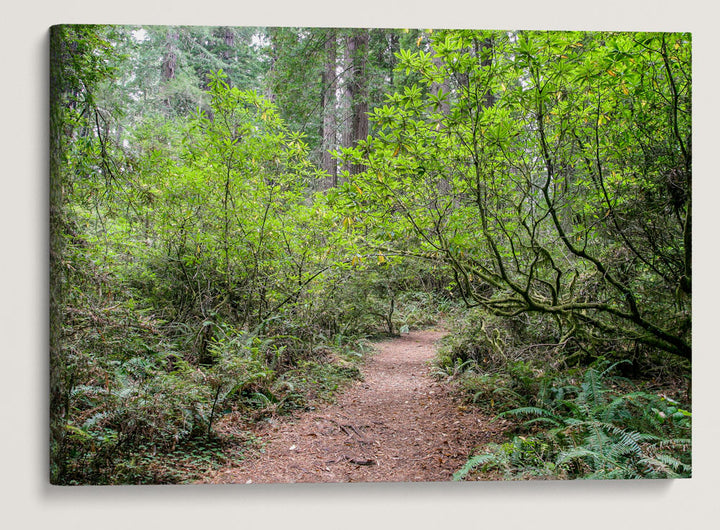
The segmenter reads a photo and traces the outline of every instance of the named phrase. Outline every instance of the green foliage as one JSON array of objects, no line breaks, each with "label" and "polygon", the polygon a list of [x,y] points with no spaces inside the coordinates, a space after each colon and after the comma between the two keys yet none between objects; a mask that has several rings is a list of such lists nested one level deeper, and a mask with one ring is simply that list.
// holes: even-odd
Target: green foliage
[{"label": "green foliage", "polygon": [[531,434],[523,436],[516,435],[507,444],[489,444],[483,453],[470,458],[454,476],[456,480],[463,479],[474,471],[498,473],[505,479],[550,478],[624,479],[641,478],[672,478],[689,477],[691,473],[691,413],[681,408],[679,403],[665,396],[639,391],[620,393],[609,374],[615,366],[587,368],[579,384],[563,384],[558,377],[540,406],[525,406],[500,413],[501,417],[526,418],[521,425]]},{"label": "green foliage", "polygon": [[[231,447],[247,436],[236,432],[241,422],[228,435],[215,429],[219,419],[231,413],[234,422],[256,421],[263,417],[305,407],[314,400],[328,400],[344,383],[361,377],[355,363],[363,358],[363,349],[351,349],[341,358],[315,356],[318,361],[298,361],[295,367],[288,369],[279,362],[284,350],[280,339],[264,339],[240,333],[214,341],[210,348],[213,359],[212,366],[194,366],[183,360],[175,352],[131,357],[126,362],[112,361],[104,369],[91,358],[85,359],[87,369],[94,375],[96,383],[73,386],[68,397],[69,411],[64,442],[63,483],[119,483],[188,480],[197,472],[207,469],[202,460],[212,467],[226,460],[219,447]],[[182,456],[187,471],[172,472],[172,456]],[[86,378],[91,374],[82,374],[77,367],[73,378]],[[272,363],[283,370],[272,369]]]},{"label": "green foliage", "polygon": [[[615,340],[632,341],[690,359],[690,178],[690,39],[686,34],[602,34],[559,32],[487,32],[449,31],[433,34],[433,50],[401,51],[398,69],[419,74],[419,82],[389,95],[386,104],[371,113],[375,135],[339,155],[345,163],[365,166],[365,172],[351,177],[342,189],[345,207],[357,220],[358,231],[379,230],[366,243],[387,253],[401,252],[410,238],[413,253],[431,257],[444,264],[458,293],[469,306],[479,306],[510,319],[524,313],[540,314],[559,328],[561,336],[574,337],[588,347],[605,349]],[[398,243],[379,234],[389,225],[413,236]],[[648,229],[647,216],[659,219]]]},{"label": "green foliage", "polygon": [[307,407],[310,400],[320,399],[331,401],[335,393],[350,381],[361,379],[360,371],[356,365],[345,361],[333,363],[326,363],[314,361],[302,361],[297,368],[288,372],[283,379],[281,384],[292,389],[292,401],[287,405],[291,408]]},{"label": "green foliage", "polygon": [[[267,51],[272,65],[267,77],[267,84],[282,117],[289,127],[304,134],[309,147],[310,159],[318,163],[323,156],[322,149],[333,149],[342,142],[347,145],[346,132],[324,130],[324,118],[330,113],[332,123],[340,124],[341,129],[351,119],[349,115],[351,102],[347,101],[355,73],[350,63],[353,58],[347,41],[363,29],[353,28],[314,28],[276,27],[267,29],[268,47]],[[402,45],[413,45],[420,31],[414,30],[403,33],[394,30],[375,28],[367,30],[368,38],[363,79],[358,80],[367,87],[367,94],[362,102],[372,109],[382,103],[388,90],[406,84],[404,77],[393,71],[397,63],[396,54]],[[332,75],[328,80],[323,70],[328,67],[329,60]],[[333,86],[340,96],[337,101]],[[323,142],[323,135],[329,136]],[[333,43],[328,50],[328,42]]]},{"label": "green foliage", "polygon": [[544,399],[559,373],[567,364],[562,354],[572,350],[571,345],[558,342],[557,329],[549,322],[535,315],[522,314],[514,318],[503,318],[491,315],[481,310],[471,310],[456,320],[456,330],[444,340],[438,356],[435,361],[437,376],[453,375],[457,382],[457,388],[463,398],[490,414],[511,408],[538,404]]},{"label": "green foliage", "polygon": [[446,340],[443,350],[445,356],[463,361],[472,360],[485,371],[498,371],[515,362],[533,362],[560,365],[563,360],[563,354],[570,356],[576,352],[576,345],[562,338],[559,327],[551,320],[543,319],[540,315],[522,314],[511,318],[492,315],[482,310],[475,309],[465,312],[456,324],[456,332]]},{"label": "green foliage", "polygon": [[455,366],[460,367],[453,374],[458,381],[458,389],[464,398],[486,412],[495,412],[514,407],[524,406],[542,401],[552,382],[555,374],[532,368],[527,364],[521,361],[510,363],[503,370],[496,372],[485,373],[476,368],[464,371],[461,369],[478,366],[472,361],[461,362],[454,360]]}]

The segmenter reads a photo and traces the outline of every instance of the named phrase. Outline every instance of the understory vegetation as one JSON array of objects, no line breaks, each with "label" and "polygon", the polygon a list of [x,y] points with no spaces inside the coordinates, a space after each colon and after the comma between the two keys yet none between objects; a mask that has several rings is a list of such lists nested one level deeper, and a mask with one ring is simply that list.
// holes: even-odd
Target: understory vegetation
[{"label": "understory vegetation", "polygon": [[373,349],[371,341],[442,322],[452,330],[433,367],[435,376],[451,382],[472,411],[492,414],[507,427],[508,441],[477,448],[456,479],[575,478],[670,478],[691,476],[692,251],[691,43],[689,34],[377,29],[81,26],[69,25],[52,28],[50,76],[50,479],[53,484],[177,483],[190,481],[258,446],[252,426],[276,415],[312,408],[361,375],[360,366]]},{"label": "understory vegetation", "polygon": [[[531,348],[511,341],[522,336],[517,327],[518,322],[500,322],[488,317],[470,321],[446,342],[435,364],[435,376],[451,380],[456,393],[469,406],[493,417],[504,425],[507,441],[491,443],[479,448],[454,475],[455,480],[469,479],[484,480],[572,479],[577,478],[598,479],[679,478],[691,476],[691,424],[689,376],[681,364],[671,362],[659,363],[657,359],[639,354],[633,359],[614,360],[609,356],[595,357],[591,360],[573,355],[557,357],[558,344],[542,344],[536,336]],[[536,330],[537,326],[522,329]]]}]

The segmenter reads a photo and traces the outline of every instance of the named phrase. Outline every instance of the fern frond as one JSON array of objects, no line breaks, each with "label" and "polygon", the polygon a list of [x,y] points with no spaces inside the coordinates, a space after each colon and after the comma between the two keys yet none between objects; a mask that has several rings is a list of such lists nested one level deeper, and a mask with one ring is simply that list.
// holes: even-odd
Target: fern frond
[{"label": "fern frond", "polygon": [[674,471],[682,471],[689,470],[690,466],[684,463],[678,459],[670,455],[664,454],[658,454],[654,456],[653,460],[661,463],[670,468]]},{"label": "fern frond", "polygon": [[603,480],[634,479],[640,479],[645,477],[632,468],[627,466],[620,466],[622,467],[603,468],[596,471],[581,478],[584,479],[596,480],[599,479]]},{"label": "fern frond", "polygon": [[574,448],[560,452],[555,460],[556,465],[561,465],[577,459],[582,459],[590,457],[596,459],[600,459],[603,457],[599,453],[585,447],[576,447]]},{"label": "fern frond", "polygon": [[522,407],[510,410],[502,413],[498,415],[498,417],[511,416],[532,415],[556,418],[549,410],[536,407],[529,406],[527,407]]},{"label": "fern frond", "polygon": [[641,459],[639,463],[645,466],[650,470],[647,474],[652,477],[661,478],[680,478],[684,473],[688,473],[692,467],[671,456],[666,454],[659,454],[654,456]]},{"label": "fern frond", "polygon": [[672,449],[685,451],[689,451],[692,446],[692,440],[685,438],[676,438],[674,439],[659,439],[653,444],[653,448],[660,449]]},{"label": "fern frond", "polygon": [[493,464],[497,465],[501,463],[502,460],[497,452],[493,452],[471,456],[460,469],[453,474],[453,480],[458,481],[464,479],[470,472],[479,467],[489,464]]},{"label": "fern frond", "polygon": [[100,412],[93,415],[89,418],[83,423],[83,429],[88,431],[94,427],[104,419],[108,417],[109,413],[106,411]]},{"label": "fern frond", "polygon": [[622,449],[627,452],[639,456],[643,454],[640,444],[643,436],[636,432],[630,431],[611,425],[607,427],[612,433],[621,436],[617,443],[618,443],[618,448]]},{"label": "fern frond", "polygon": [[601,378],[595,369],[591,368],[586,371],[584,381],[581,386],[582,392],[579,398],[580,402],[591,405],[594,408],[600,407],[603,403],[602,397],[604,389],[602,387]]},{"label": "fern frond", "polygon": [[116,389],[112,390],[111,394],[116,397],[120,399],[126,399],[136,394],[138,390],[136,386],[130,385],[125,386],[123,385]]},{"label": "fern frond", "polygon": [[522,423],[523,426],[527,426],[538,423],[546,423],[558,427],[563,427],[565,426],[562,420],[555,417],[541,417],[533,418]]},{"label": "fern frond", "polygon": [[610,365],[600,373],[599,374],[599,379],[603,379],[615,369],[618,365],[627,363],[628,364],[632,364],[630,360],[626,359],[625,359],[618,361]]}]

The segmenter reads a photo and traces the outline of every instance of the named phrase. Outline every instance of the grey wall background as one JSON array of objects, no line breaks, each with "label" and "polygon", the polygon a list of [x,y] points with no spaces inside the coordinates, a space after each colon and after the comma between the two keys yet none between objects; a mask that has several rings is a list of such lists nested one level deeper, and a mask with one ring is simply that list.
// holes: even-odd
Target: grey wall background
[{"label": "grey wall background", "polygon": [[[712,528],[720,518],[720,468],[714,447],[720,439],[718,416],[718,334],[716,297],[720,295],[717,278],[720,176],[716,167],[719,114],[716,95],[719,84],[716,28],[720,10],[708,0],[603,0],[586,4],[571,0],[517,0],[491,3],[480,0],[364,0],[353,5],[335,0],[271,0],[263,2],[208,0],[131,0],[103,4],[90,0],[31,0],[7,5],[0,25],[2,64],[0,191],[0,465],[0,517],[12,528],[177,528],[492,528],[644,528]],[[286,485],[270,486],[190,486],[51,488],[47,481],[47,441],[47,84],[48,26],[59,23],[118,23],[231,25],[350,26],[692,31],[694,46],[694,202],[695,218],[694,393],[694,479],[681,481],[538,483]]]}]

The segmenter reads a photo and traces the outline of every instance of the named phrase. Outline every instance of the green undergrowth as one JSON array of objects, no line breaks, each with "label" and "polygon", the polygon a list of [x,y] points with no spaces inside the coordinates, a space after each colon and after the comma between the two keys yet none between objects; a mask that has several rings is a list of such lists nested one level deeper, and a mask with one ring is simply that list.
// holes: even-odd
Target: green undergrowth
[{"label": "green undergrowth", "polygon": [[579,380],[557,377],[544,383],[544,396],[532,398],[539,404],[509,409],[497,416],[518,421],[507,442],[489,444],[469,459],[453,477],[458,480],[474,476],[478,478],[527,479],[533,478],[586,479],[682,478],[691,476],[691,412],[678,402],[664,395],[638,390],[627,392],[621,391],[622,385],[614,384],[611,372],[613,367],[600,363],[586,369]]},{"label": "green undergrowth", "polygon": [[329,344],[317,344],[310,350],[299,341],[288,341],[287,335],[267,336],[235,330],[228,325],[209,342],[207,361],[202,364],[187,362],[171,344],[157,342],[150,347],[151,332],[135,339],[148,346],[135,354],[109,352],[105,363],[97,363],[97,355],[86,359],[77,349],[78,362],[75,374],[88,383],[72,386],[67,399],[68,412],[65,423],[65,434],[56,471],[63,484],[138,484],[181,483],[194,480],[226,463],[228,458],[241,459],[249,446],[256,446],[258,442],[251,433],[251,425],[265,418],[311,407],[318,400],[332,400],[336,392],[348,383],[361,378],[359,366],[371,350],[368,344],[360,339],[336,340]]},{"label": "green undergrowth", "polygon": [[[686,380],[674,365],[640,377],[628,377],[623,374],[638,374],[631,360],[617,361],[600,355],[587,364],[559,362],[556,355],[543,356],[537,352],[543,348],[526,348],[495,320],[469,322],[447,338],[436,359],[434,369],[436,377],[450,381],[456,393],[471,409],[494,418],[504,429],[506,439],[479,446],[454,476],[454,480],[601,479],[684,478],[692,475],[691,447],[692,414]],[[539,332],[535,329],[524,329],[525,334]],[[556,353],[557,345],[546,347]],[[537,341],[550,345],[549,340]]]}]

